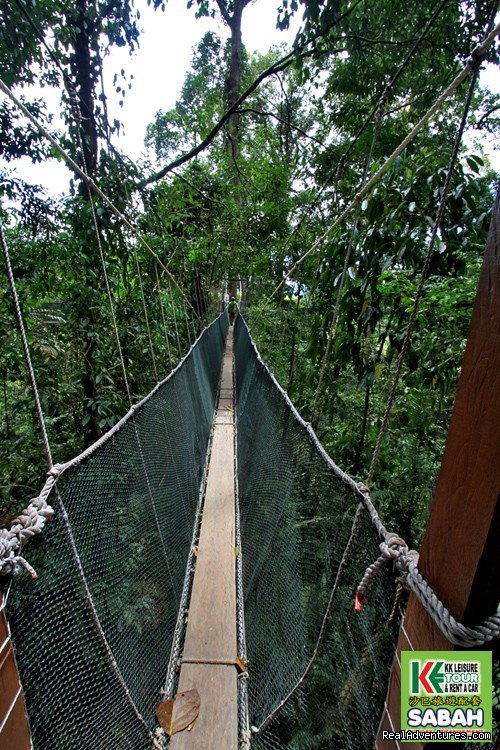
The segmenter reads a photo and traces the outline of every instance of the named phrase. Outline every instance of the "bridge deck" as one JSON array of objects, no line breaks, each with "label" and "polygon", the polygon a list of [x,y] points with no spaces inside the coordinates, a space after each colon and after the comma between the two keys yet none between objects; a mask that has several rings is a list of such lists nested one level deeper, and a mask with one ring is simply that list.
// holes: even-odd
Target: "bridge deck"
[{"label": "bridge deck", "polygon": [[[191,728],[172,736],[170,750],[238,750],[237,701],[237,671],[234,665],[237,655],[235,564],[235,506],[234,439],[233,348],[233,331],[230,327],[222,370],[220,396],[214,422],[214,430],[199,543],[183,655],[183,660],[197,660],[205,663],[182,663],[178,692],[196,688],[201,698],[200,713]],[[209,661],[226,662],[230,664],[213,664]]]}]

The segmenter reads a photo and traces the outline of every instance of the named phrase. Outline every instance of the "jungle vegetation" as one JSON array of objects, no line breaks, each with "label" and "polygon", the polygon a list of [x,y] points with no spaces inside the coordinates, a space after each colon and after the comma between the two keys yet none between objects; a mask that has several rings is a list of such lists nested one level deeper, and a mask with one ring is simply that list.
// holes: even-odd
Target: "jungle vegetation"
[{"label": "jungle vegetation", "polygon": [[[242,306],[262,355],[338,464],[361,481],[366,477],[394,367],[404,337],[466,93],[464,84],[393,164],[356,211],[338,225],[277,292],[281,280],[349,202],[363,181],[377,169],[455,76],[483,37],[495,4],[492,0],[421,2],[417,0],[283,0],[275,5],[277,25],[285,28],[294,13],[304,17],[292,51],[275,48],[263,56],[244,48],[246,0],[189,0],[194,16],[217,14],[228,29],[227,41],[210,31],[199,40],[175,108],[160,110],[146,132],[149,161],[138,166],[112,144],[122,122],[109,121],[101,76],[108,50],[116,45],[130,50],[130,70],[117,73],[117,94],[125,96],[140,39],[140,3],[129,0],[40,0],[33,4],[0,0],[0,64],[3,80],[28,102],[27,107],[50,130],[51,118],[42,97],[33,103],[28,94],[33,83],[60,87],[64,128],[57,134],[65,148],[137,228],[159,258],[160,264],[99,198],[92,199],[85,182],[73,174],[70,195],[60,201],[15,176],[15,161],[25,156],[37,163],[61,157],[4,96],[0,101],[1,219],[6,231],[55,459],[63,462],[108,430],[128,408],[127,392],[117,356],[93,216],[93,208],[113,292],[118,328],[133,401],[144,395],[183,356],[192,338],[219,309],[222,289],[243,290]],[[481,135],[498,136],[500,101],[477,83],[437,245],[372,489],[389,526],[394,525],[410,544],[419,544],[440,462],[460,368],[498,178],[480,148]],[[0,290],[0,520],[6,524],[40,487],[46,467],[6,278],[2,275]],[[170,15],[170,4],[153,0],[159,14]],[[498,63],[498,45],[488,53],[488,61]],[[151,362],[149,332],[154,348],[157,374]],[[177,289],[164,265],[181,286]]]}]

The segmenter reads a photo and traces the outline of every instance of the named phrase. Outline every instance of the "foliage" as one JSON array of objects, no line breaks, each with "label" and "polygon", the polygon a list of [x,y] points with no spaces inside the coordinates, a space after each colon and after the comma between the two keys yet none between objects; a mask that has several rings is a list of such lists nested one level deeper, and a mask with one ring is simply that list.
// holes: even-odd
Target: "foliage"
[{"label": "foliage", "polygon": [[[164,180],[140,187],[146,164],[139,169],[110,146],[110,137],[122,124],[108,122],[100,75],[107,48],[114,45],[135,49],[139,41],[138,14],[131,3],[82,2],[39,2],[29,7],[30,18],[45,39],[50,28],[54,59],[47,56],[20,4],[0,2],[0,60],[7,84],[28,88],[36,80],[61,86],[65,145],[139,230],[161,261],[157,263],[139,240],[97,199],[92,205],[86,185],[75,177],[71,197],[57,205],[39,189],[8,175],[0,188],[7,203],[2,211],[54,454],[60,462],[110,428],[129,406],[112,325],[93,214],[94,207],[114,300],[116,321],[133,401],[146,393],[156,381],[150,348],[151,339],[160,378],[179,360],[202,321],[219,306],[221,291],[243,289],[242,303],[262,353],[336,461],[362,481],[366,476],[396,361],[405,334],[464,99],[462,88],[398,159],[359,208],[327,237],[277,292],[283,278],[350,201],[364,179],[380,166],[456,73],[483,35],[492,3],[484,0],[434,5],[377,0],[367,3],[282,0],[277,11],[279,25],[286,28],[293,13],[304,13],[293,65],[264,80],[207,149]],[[493,199],[495,176],[479,149],[462,146],[430,271],[373,486],[386,523],[415,545],[420,541],[442,453],[468,327]],[[158,112],[145,137],[152,161],[170,162],[202,141],[241,92],[283,55],[275,48],[265,56],[245,52],[234,16],[247,2],[190,2],[199,16],[219,12],[233,34],[227,45],[212,31],[200,40],[175,107]],[[37,490],[44,463],[6,283],[0,286],[0,389],[2,506],[5,520]],[[0,150],[12,166],[23,155],[40,162],[54,157],[36,132],[20,120],[10,105],[0,105]],[[109,604],[126,625],[146,626],[154,616],[158,591],[142,591],[135,609],[125,604],[137,594],[129,578]],[[498,132],[498,99],[477,87],[470,116],[470,126]],[[318,748],[332,742],[332,728],[326,720],[317,733]],[[124,69],[114,79],[118,93],[123,96],[132,78]],[[34,115],[49,124],[43,104],[25,96]],[[350,255],[335,324],[334,311],[347,251]],[[290,745],[300,747],[304,741],[299,728]],[[162,265],[179,281],[182,292],[175,288]],[[140,557],[139,548],[131,550],[131,569]],[[493,46],[488,59],[498,61],[498,47]],[[321,370],[325,375],[320,393],[316,393]],[[120,533],[126,536],[126,523],[120,519]]]}]

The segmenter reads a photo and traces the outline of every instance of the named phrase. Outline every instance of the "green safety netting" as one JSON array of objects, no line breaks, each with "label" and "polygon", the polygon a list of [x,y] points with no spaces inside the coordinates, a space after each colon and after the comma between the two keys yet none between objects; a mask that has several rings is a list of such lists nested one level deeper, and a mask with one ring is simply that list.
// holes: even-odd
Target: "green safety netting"
[{"label": "green safety netting", "polygon": [[225,313],[207,328],[178,367],[97,447],[73,462],[60,475],[48,499],[56,514],[42,535],[31,543],[29,559],[39,575],[35,582],[25,574],[15,579],[7,604],[28,711],[35,750],[138,750],[151,747],[155,724],[155,706],[166,677],[196,517],[218,387],[227,323]]}]

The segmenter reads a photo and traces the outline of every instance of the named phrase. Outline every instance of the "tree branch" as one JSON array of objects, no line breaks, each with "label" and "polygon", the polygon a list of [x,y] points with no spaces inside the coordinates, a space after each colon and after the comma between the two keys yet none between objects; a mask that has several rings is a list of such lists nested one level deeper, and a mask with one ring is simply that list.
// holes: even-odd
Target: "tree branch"
[{"label": "tree branch", "polygon": [[477,122],[475,128],[480,129],[487,118],[496,111],[500,110],[500,105],[496,105],[491,108],[485,113],[483,114]]},{"label": "tree branch", "polygon": [[253,113],[259,116],[271,117],[294,130],[310,140],[315,142],[323,148],[329,151],[338,158],[340,158],[331,146],[325,144],[317,138],[308,134],[306,131],[280,117],[272,112],[267,111],[263,111],[248,107],[239,109],[238,112],[241,114]]},{"label": "tree branch", "polygon": [[[311,43],[324,36],[333,28],[353,12],[365,0],[356,0],[351,7],[323,30],[318,32],[301,45],[296,48],[262,72],[254,81],[240,96],[233,106],[228,109],[217,123],[202,141],[192,150],[184,154],[149,177],[136,185],[138,189],[161,179],[170,172],[201,153],[214,139],[232,115],[241,105],[260,85],[268,77],[286,69],[291,65],[298,54],[303,60],[315,51],[306,49]],[[333,53],[338,52],[334,49]]]},{"label": "tree branch", "polygon": [[232,20],[231,16],[230,16],[226,7],[224,4],[223,0],[216,0],[216,3],[223,18],[226,24],[231,28]]},{"label": "tree branch", "polygon": [[119,0],[109,0],[101,12],[96,18],[95,20],[91,22],[87,20],[89,27],[94,31],[98,30],[105,19],[109,16],[111,12],[120,7]]}]

